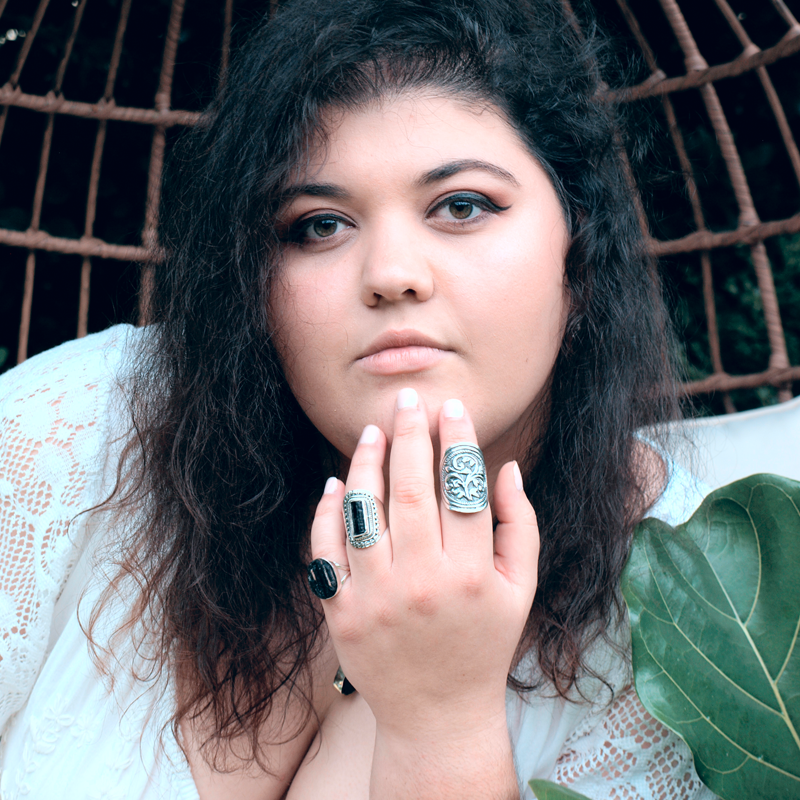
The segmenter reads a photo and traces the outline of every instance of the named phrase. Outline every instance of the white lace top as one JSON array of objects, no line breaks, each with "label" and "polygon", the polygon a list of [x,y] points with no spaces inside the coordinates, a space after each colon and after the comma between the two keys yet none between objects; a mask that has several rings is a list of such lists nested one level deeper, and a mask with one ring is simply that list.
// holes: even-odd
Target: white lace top
[{"label": "white lace top", "polygon": [[[149,688],[133,678],[122,663],[113,688],[95,671],[76,609],[85,621],[104,577],[96,566],[95,549],[109,540],[111,528],[102,514],[80,514],[105,499],[114,485],[116,465],[127,420],[117,376],[128,339],[143,334],[128,325],[65,344],[30,360],[0,379],[0,798],[138,800],[198,800],[188,765],[168,728],[164,730],[175,701],[170,682]],[[697,778],[687,746],[645,712],[628,684],[628,666],[611,654],[597,652],[597,663],[616,690],[614,702],[589,705],[536,696],[523,701],[510,691],[506,705],[521,783],[535,777],[552,779],[598,800],[682,800],[714,798]],[[685,519],[701,498],[687,474],[677,471],[653,513],[672,523]]]}]

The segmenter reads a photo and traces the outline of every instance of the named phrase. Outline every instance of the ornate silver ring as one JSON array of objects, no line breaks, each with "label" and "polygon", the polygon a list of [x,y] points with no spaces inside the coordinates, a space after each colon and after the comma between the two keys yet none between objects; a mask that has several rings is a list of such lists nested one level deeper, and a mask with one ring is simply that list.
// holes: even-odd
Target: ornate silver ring
[{"label": "ornate silver ring", "polygon": [[360,549],[371,547],[379,541],[385,529],[383,510],[382,506],[372,493],[364,491],[350,491],[345,494],[343,505],[344,517],[348,540],[353,547]]},{"label": "ornate silver ring", "polygon": [[446,449],[442,463],[441,472],[442,495],[449,510],[464,513],[476,513],[488,507],[488,491],[485,464],[481,450],[476,445],[469,443],[460,443],[451,446]]}]

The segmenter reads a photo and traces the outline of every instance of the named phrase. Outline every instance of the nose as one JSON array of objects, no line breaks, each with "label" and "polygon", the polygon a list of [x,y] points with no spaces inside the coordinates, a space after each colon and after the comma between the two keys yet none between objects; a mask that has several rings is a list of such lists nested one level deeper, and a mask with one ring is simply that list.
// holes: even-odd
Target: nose
[{"label": "nose", "polygon": [[365,244],[361,277],[361,293],[363,302],[372,308],[382,303],[395,303],[405,300],[423,302],[430,299],[434,291],[434,273],[430,258],[431,254],[412,224],[395,219],[375,228]]}]

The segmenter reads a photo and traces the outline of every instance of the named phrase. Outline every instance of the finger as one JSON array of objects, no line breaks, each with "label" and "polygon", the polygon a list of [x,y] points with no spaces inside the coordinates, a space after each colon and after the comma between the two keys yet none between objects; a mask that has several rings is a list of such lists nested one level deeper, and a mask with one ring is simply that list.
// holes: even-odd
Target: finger
[{"label": "finger", "polygon": [[389,519],[392,531],[392,545],[395,564],[414,563],[441,556],[442,546],[439,512],[435,495],[433,469],[433,449],[430,437],[427,412],[415,390],[407,388],[398,393],[394,424],[394,433],[390,457]]},{"label": "finger", "polygon": [[441,481],[441,512],[443,546],[449,556],[460,563],[491,564],[493,549],[491,514],[488,506],[476,512],[471,509],[486,502],[487,492],[486,473],[482,457],[470,448],[460,448],[462,444],[477,445],[475,430],[469,415],[460,400],[452,399],[444,403],[440,412],[439,429],[441,452],[438,474]]},{"label": "finger", "polygon": [[536,514],[524,491],[519,468],[516,462],[511,462],[504,465],[499,474],[495,486],[493,498],[494,509],[498,520],[494,538],[495,556],[495,568],[516,586],[530,589],[532,602],[536,587],[540,541]]},{"label": "finger", "polygon": [[322,565],[313,563],[318,559],[324,559],[333,564],[336,578],[341,584],[341,589],[345,589],[348,566],[348,558],[345,543],[344,523],[341,510],[345,489],[344,484],[332,476],[326,483],[323,495],[318,505],[311,528],[310,540],[312,561],[309,567],[309,580],[314,591],[314,579],[323,582],[331,579],[330,572]]},{"label": "finger", "polygon": [[[365,547],[354,547],[351,541],[347,542],[348,559],[354,580],[362,586],[382,577],[390,570],[392,561],[392,547],[391,538],[387,530],[387,521],[383,505],[385,490],[383,468],[386,450],[386,437],[380,429],[373,425],[367,425],[364,430],[351,460],[346,483],[346,492],[367,492],[377,500],[378,533],[382,536],[375,544]],[[351,503],[346,495],[344,501],[353,506],[353,513],[365,513],[370,517],[371,503],[355,500]]]}]

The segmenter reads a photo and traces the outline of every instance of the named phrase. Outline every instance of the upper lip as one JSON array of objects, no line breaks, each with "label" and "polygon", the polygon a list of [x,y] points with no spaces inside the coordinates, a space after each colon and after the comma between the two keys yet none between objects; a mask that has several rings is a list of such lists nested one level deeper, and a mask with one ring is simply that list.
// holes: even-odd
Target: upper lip
[{"label": "upper lip", "polygon": [[386,349],[416,346],[447,350],[441,343],[426,335],[414,330],[403,330],[399,331],[389,330],[377,337],[359,357],[363,359]]}]

